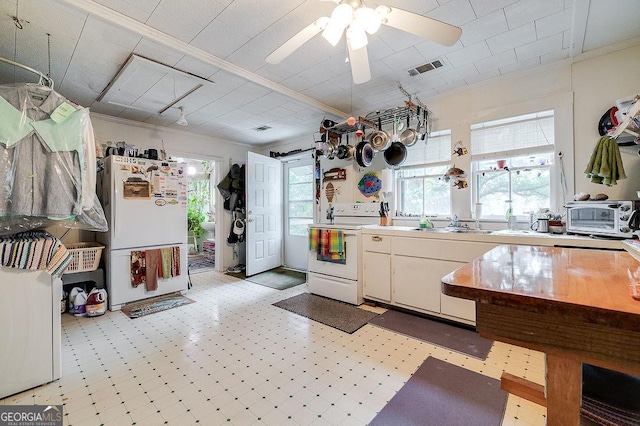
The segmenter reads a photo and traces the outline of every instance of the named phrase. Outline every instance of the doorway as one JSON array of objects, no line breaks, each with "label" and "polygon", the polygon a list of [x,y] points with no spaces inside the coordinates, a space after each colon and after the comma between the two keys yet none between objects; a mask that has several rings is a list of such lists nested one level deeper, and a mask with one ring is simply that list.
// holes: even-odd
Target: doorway
[{"label": "doorway", "polygon": [[313,224],[313,215],[315,203],[314,192],[314,167],[313,158],[306,156],[303,158],[295,159],[285,163],[283,168],[284,198],[284,224],[283,228],[284,238],[284,266],[298,270],[307,270],[308,234],[308,225]]},{"label": "doorway", "polygon": [[214,269],[216,264],[216,241],[217,233],[215,180],[216,182],[216,162],[212,160],[192,159],[181,158],[177,160],[184,163],[187,177],[187,239],[190,268],[195,265],[199,268]]}]

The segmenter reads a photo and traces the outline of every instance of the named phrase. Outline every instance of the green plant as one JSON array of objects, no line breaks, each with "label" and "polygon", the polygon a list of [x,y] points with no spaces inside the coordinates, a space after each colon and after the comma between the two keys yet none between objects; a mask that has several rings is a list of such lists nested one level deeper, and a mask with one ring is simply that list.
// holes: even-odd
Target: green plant
[{"label": "green plant", "polygon": [[207,213],[209,210],[209,204],[208,181],[192,181],[194,182],[189,182],[187,220],[188,232],[198,238],[205,232],[200,223],[207,221],[206,211]]}]

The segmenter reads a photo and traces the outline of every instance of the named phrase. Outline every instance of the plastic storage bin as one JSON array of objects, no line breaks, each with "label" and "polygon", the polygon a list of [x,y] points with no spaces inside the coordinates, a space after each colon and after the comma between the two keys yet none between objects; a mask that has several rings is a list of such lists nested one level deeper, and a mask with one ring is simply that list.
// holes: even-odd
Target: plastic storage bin
[{"label": "plastic storage bin", "polygon": [[82,242],[80,243],[73,243],[66,245],[69,252],[73,255],[73,259],[64,273],[66,274],[83,272],[88,271],[93,271],[97,269],[99,265],[102,252],[104,246],[98,243],[88,242]]}]

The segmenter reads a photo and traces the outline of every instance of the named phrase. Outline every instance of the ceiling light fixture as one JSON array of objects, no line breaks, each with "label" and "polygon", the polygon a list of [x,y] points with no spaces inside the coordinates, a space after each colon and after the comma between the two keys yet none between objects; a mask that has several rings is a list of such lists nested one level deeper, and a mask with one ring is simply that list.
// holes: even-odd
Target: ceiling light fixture
[{"label": "ceiling light fixture", "polygon": [[179,107],[180,112],[180,116],[178,120],[177,119],[176,124],[183,126],[187,126],[188,124],[185,114],[183,106]]}]

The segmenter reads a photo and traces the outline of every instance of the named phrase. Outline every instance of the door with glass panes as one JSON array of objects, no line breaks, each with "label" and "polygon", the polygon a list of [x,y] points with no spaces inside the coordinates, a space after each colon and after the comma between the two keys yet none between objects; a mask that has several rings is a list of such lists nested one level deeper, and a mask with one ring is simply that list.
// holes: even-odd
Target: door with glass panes
[{"label": "door with glass panes", "polygon": [[314,172],[313,159],[310,157],[286,162],[283,168],[284,195],[285,200],[284,207],[284,265],[294,269],[307,270],[308,232],[308,225],[313,224],[314,196]]}]

